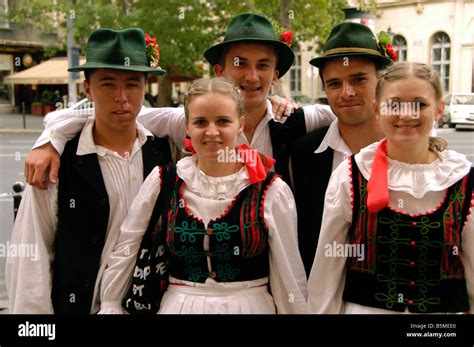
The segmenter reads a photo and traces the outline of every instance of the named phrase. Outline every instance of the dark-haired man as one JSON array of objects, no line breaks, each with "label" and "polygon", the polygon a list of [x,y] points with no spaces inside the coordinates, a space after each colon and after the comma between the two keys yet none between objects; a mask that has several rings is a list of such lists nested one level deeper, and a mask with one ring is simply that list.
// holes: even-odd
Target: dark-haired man
[{"label": "dark-haired man", "polygon": [[85,71],[84,89],[89,100],[95,103],[95,112],[87,121],[81,132],[67,143],[60,160],[61,165],[57,184],[50,184],[47,189],[41,190],[28,186],[22,199],[12,234],[12,245],[20,248],[24,245],[32,245],[35,250],[34,257],[10,256],[7,260],[7,285],[10,313],[39,313],[43,314],[60,313],[71,313],[86,314],[99,312],[100,304],[100,285],[107,258],[117,242],[123,220],[144,179],[156,165],[163,165],[171,161],[171,154],[167,139],[155,137],[135,120],[144,101],[146,74],[162,75],[166,72],[155,65],[148,57],[144,32],[136,27],[120,31],[98,29],[91,33],[87,45],[87,62],[83,65],[71,68],[70,71]]},{"label": "dark-haired man", "polygon": [[375,36],[368,27],[357,23],[345,22],[333,28],[324,46],[322,56],[310,60],[311,64],[319,68],[319,73],[331,108],[338,119],[329,126],[318,129],[297,140],[293,145],[291,156],[295,198],[297,203],[299,248],[308,277],[312,267],[318,241],[324,207],[325,192],[332,172],[342,161],[374,142],[381,140],[383,135],[376,122],[374,104],[378,71],[392,62],[391,58],[381,49]]}]

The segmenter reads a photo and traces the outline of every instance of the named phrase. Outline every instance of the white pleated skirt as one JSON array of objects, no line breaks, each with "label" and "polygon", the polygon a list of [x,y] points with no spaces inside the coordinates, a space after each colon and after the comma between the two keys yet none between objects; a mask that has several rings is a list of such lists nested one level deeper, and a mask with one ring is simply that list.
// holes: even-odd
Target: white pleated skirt
[{"label": "white pleated skirt", "polygon": [[164,294],[158,314],[276,314],[275,304],[272,297],[268,291],[268,278],[264,278],[252,281],[219,283],[209,278],[205,283],[198,283],[179,280],[174,278],[170,278],[170,283],[167,290]]}]

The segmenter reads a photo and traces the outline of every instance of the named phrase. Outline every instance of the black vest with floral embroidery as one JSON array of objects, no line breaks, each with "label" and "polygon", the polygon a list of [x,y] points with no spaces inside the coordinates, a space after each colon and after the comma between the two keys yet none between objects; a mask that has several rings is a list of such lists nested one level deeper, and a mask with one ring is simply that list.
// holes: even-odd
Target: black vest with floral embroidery
[{"label": "black vest with floral embroidery", "polygon": [[263,210],[265,195],[272,180],[277,176],[271,172],[264,181],[249,186],[239,194],[222,216],[209,222],[207,229],[202,220],[192,215],[187,207],[182,194],[185,183],[178,177],[163,230],[167,230],[167,242],[171,253],[169,267],[171,276],[183,280],[194,282],[204,283],[208,277],[218,282],[248,281],[265,277],[269,275],[268,232],[263,219]]},{"label": "black vest with floral embroidery", "polygon": [[353,221],[349,232],[351,244],[361,248],[364,255],[362,261],[355,257],[348,258],[345,287],[343,297],[345,301],[367,306],[401,312],[407,309],[414,313],[457,312],[469,311],[469,304],[462,260],[463,248],[461,241],[462,230],[469,210],[474,178],[474,170],[449,188],[443,202],[434,212],[412,216],[399,212],[387,207],[376,213],[370,213],[367,208],[367,182],[360,172],[352,155],[353,201]]}]

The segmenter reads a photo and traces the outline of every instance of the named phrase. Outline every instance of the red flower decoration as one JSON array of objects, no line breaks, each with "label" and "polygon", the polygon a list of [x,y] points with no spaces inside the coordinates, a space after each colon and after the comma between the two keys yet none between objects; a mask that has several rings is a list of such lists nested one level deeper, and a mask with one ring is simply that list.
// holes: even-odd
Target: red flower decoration
[{"label": "red flower decoration", "polygon": [[378,35],[378,45],[380,49],[380,53],[386,57],[391,59],[392,61],[396,61],[398,58],[397,53],[393,48],[391,44],[391,38],[389,34],[383,31],[381,31]]},{"label": "red flower decoration", "polygon": [[147,51],[147,59],[150,67],[154,69],[159,69],[160,51],[158,44],[156,42],[156,38],[153,38],[148,35],[148,33],[145,33],[145,39]]},{"label": "red flower decoration", "polygon": [[291,45],[293,36],[293,32],[288,30],[289,31],[282,32],[280,35],[280,41],[281,41],[289,45]]},{"label": "red flower decoration", "polygon": [[156,45],[156,38],[152,38],[147,34],[149,33],[145,33],[145,40],[147,45],[151,43],[151,44]]},{"label": "red flower decoration", "polygon": [[393,48],[393,47],[390,43],[385,46],[387,54],[391,57],[393,61],[397,61],[398,57],[397,53]]}]

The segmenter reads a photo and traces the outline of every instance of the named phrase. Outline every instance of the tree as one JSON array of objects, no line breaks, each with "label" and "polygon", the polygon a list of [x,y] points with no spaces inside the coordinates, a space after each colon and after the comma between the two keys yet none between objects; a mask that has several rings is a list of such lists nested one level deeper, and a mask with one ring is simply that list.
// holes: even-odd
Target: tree
[{"label": "tree", "polygon": [[[331,27],[343,19],[342,8],[347,5],[345,0],[249,0],[245,1],[225,0],[168,0],[164,1],[148,0],[101,0],[75,1],[55,0],[18,0],[13,3],[9,16],[12,21],[18,25],[29,25],[41,33],[48,34],[55,33],[58,37],[58,45],[48,48],[47,53],[53,55],[58,51],[65,51],[66,35],[66,23],[68,16],[73,19],[75,40],[84,53],[87,37],[94,28],[104,27],[119,29],[130,27],[139,27],[157,39],[161,53],[160,66],[166,70],[199,77],[203,70],[197,63],[204,60],[203,52],[212,45],[221,41],[231,17],[243,12],[255,12],[277,19],[295,32],[294,41],[313,39],[316,49],[327,36]],[[159,78],[159,106],[171,105],[169,74]],[[367,0],[372,4],[374,0]]]}]

